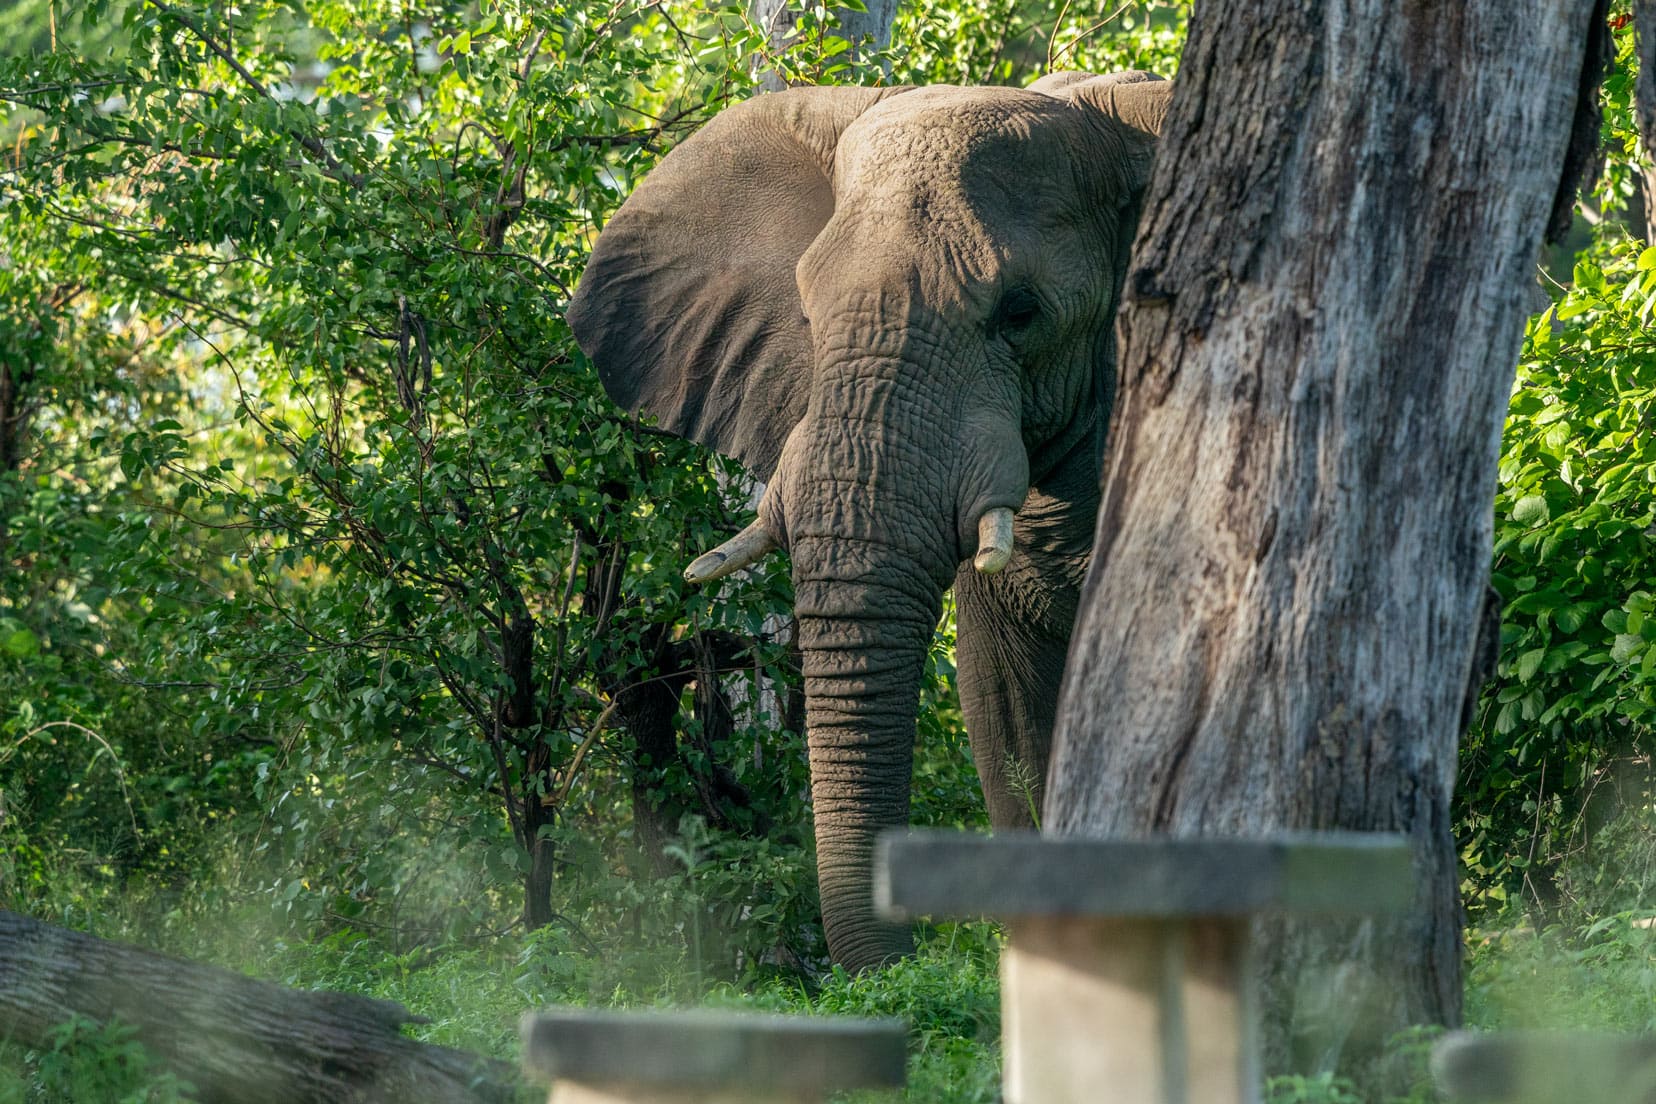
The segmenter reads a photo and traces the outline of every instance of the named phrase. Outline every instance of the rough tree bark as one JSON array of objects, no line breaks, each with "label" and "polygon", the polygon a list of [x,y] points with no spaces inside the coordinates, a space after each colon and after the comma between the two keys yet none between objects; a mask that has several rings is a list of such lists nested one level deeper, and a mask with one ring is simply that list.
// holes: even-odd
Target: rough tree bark
[{"label": "rough tree bark", "polygon": [[400,1004],[340,993],[298,991],[206,965],[100,939],[0,909],[0,1039],[33,1047],[46,1046],[53,1029],[76,1014],[102,1024],[117,1018],[136,1029],[136,1038],[171,1070],[194,1085],[203,1104],[401,1104],[414,1100],[436,1104],[479,1104],[513,1099],[518,1081],[513,1067],[472,1053],[418,1042],[400,1035],[399,1026],[416,1020]]},{"label": "rough tree bark", "polygon": [[1270,1062],[1324,1067],[1411,1022],[1455,1023],[1460,1013],[1460,913],[1449,814],[1459,728],[1488,573],[1498,444],[1544,227],[1576,198],[1566,151],[1597,78],[1588,62],[1594,1],[1211,0],[1197,4],[1122,300],[1120,383],[1095,549],[1062,696],[1044,823],[1053,834],[1250,833],[1283,828],[1405,830],[1416,844],[1417,901],[1405,921],[1266,932]]}]

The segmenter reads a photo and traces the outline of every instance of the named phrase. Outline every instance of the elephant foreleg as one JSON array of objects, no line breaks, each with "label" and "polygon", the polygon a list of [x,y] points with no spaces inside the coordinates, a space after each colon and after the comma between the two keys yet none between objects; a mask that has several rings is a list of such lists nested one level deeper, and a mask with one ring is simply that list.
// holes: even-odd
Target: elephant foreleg
[{"label": "elephant foreleg", "polygon": [[1054,718],[1073,619],[1074,601],[1045,601],[1040,586],[1030,587],[1033,571],[1021,555],[1002,574],[985,578],[967,565],[956,578],[958,684],[962,708],[991,823],[997,829],[1037,827],[1042,805]]}]

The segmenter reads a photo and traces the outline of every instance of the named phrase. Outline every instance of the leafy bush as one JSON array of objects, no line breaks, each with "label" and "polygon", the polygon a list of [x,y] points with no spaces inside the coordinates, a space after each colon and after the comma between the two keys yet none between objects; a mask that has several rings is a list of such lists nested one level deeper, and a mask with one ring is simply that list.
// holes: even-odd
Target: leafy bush
[{"label": "leafy bush", "polygon": [[1488,1029],[1590,1029],[1648,1033],[1656,1029],[1656,940],[1649,925],[1650,909],[1603,916],[1580,926],[1551,928],[1539,933],[1524,927],[1473,931],[1466,994],[1467,1020]]},{"label": "leafy bush", "polygon": [[[137,854],[149,813],[178,828],[230,804],[256,810],[247,873],[301,924],[369,921],[434,932],[494,924],[513,880],[527,922],[547,922],[560,835],[578,825],[613,838],[637,806],[662,836],[686,805],[740,833],[798,811],[797,738],[759,714],[733,724],[727,698],[745,679],[787,680],[785,652],[765,619],[787,602],[786,575],[776,568],[713,595],[686,589],[676,564],[721,538],[743,503],[726,467],[616,414],[559,319],[594,227],[665,144],[752,83],[741,58],[753,33],[738,15],[695,7],[620,15],[601,2],[554,12],[512,2],[471,9],[342,2],[216,10],[90,0],[57,13],[65,26],[121,25],[120,48],[86,55],[69,42],[0,64],[0,84],[13,89],[16,162],[4,196],[19,333],[27,337],[29,402],[70,416],[36,420],[29,451],[0,466],[6,553],[37,585],[0,584],[9,758],[0,785],[34,831]],[[124,786],[81,785],[84,760],[48,748],[74,725],[157,792],[123,811]],[[646,750],[630,704],[668,684],[668,750]],[[128,357],[134,349],[193,380],[141,387]],[[119,318],[115,334],[35,321],[53,303],[65,318]],[[151,764],[182,749],[192,768],[158,776]],[[130,729],[112,705],[136,698]],[[676,699],[701,674],[695,702]]]},{"label": "leafy bush", "polygon": [[1096,8],[1050,0],[952,0],[948,3],[904,3],[899,10],[893,48],[883,61],[891,67],[893,80],[902,83],[986,84],[1025,85],[1051,70],[1081,69],[1100,73],[1132,68],[1145,69],[1170,78],[1176,70],[1190,5],[1188,0],[1120,5],[1102,13]]},{"label": "leafy bush", "polygon": [[1604,86],[1605,171],[1595,194],[1599,215],[1565,285],[1553,286],[1553,304],[1529,323],[1502,447],[1495,523],[1493,582],[1503,602],[1500,674],[1485,690],[1475,722],[1463,741],[1455,816],[1472,908],[1489,922],[1509,904],[1523,904],[1543,927],[1580,887],[1560,885],[1558,872],[1571,856],[1582,856],[1597,832],[1624,811],[1648,804],[1651,773],[1652,674],[1656,672],[1656,626],[1649,623],[1656,586],[1656,459],[1649,430],[1656,377],[1656,248],[1629,238],[1623,223],[1642,158],[1631,102],[1635,68],[1635,31],[1624,3],[1611,6],[1616,63]]},{"label": "leafy bush", "polygon": [[1463,851],[1477,887],[1492,900],[1515,899],[1525,886],[1531,902],[1557,903],[1556,866],[1590,831],[1641,792],[1648,778],[1651,721],[1656,712],[1656,493],[1656,440],[1648,430],[1656,389],[1656,341],[1650,324],[1656,308],[1656,249],[1608,239],[1577,260],[1574,282],[1555,305],[1531,321],[1503,445],[1497,504],[1494,582],[1504,601],[1500,674],[1463,746],[1461,805]]},{"label": "leafy bush", "polygon": [[1357,1092],[1356,1087],[1350,1080],[1327,1073],[1312,1076],[1288,1075],[1269,1078],[1264,1097],[1271,1104],[1364,1104],[1364,1100]]},{"label": "leafy bush", "polygon": [[[7,1063],[0,1064],[0,1104],[85,1104],[94,1100],[106,1104],[185,1104],[193,1098],[192,1086],[160,1068],[147,1050],[133,1038],[135,1028],[118,1023],[101,1026],[83,1018],[73,1018],[54,1030],[49,1045],[20,1062],[22,1073],[6,1073]],[[0,1045],[0,1059],[8,1048]]]}]

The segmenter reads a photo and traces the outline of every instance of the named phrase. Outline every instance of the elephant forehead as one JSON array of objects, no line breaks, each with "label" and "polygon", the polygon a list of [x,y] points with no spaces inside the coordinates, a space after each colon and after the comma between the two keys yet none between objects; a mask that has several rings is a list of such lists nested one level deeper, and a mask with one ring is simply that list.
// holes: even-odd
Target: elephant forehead
[{"label": "elephant forehead", "polygon": [[1075,192],[1073,174],[1077,156],[1075,111],[1068,103],[1027,90],[934,86],[892,97],[864,113],[843,135],[835,160],[835,191],[840,197],[865,202],[955,202],[999,215],[1004,206],[1026,206],[1043,197],[1060,202]]},{"label": "elephant forehead", "polygon": [[875,286],[889,292],[902,287],[932,308],[987,311],[1008,268],[1050,263],[1087,217],[1087,196],[1078,184],[1078,119],[1068,103],[1024,90],[944,87],[922,88],[891,98],[866,112],[844,134],[835,155],[832,218],[800,261],[797,274],[809,317],[822,316],[830,304]]}]

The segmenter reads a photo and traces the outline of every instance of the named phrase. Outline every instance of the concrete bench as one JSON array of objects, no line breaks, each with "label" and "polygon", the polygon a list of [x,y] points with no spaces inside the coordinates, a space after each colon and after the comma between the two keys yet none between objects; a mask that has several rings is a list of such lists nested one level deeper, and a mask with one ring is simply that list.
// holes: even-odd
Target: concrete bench
[{"label": "concrete bench", "polygon": [[552,1083],[549,1104],[810,1104],[849,1089],[901,1087],[905,1081],[906,1024],[898,1020],[868,1020],[769,1015],[710,1010],[624,1012],[570,1008],[528,1013],[522,1018],[523,1065],[531,1077]]},{"label": "concrete bench", "polygon": [[1010,1104],[1247,1104],[1260,1098],[1255,984],[1249,967],[1250,922],[1257,914],[1356,914],[1399,910],[1411,896],[1410,857],[1403,837],[1336,833],[1239,840],[1212,838],[1117,840],[1052,839],[1025,832],[988,836],[949,832],[888,833],[880,842],[876,882],[877,905],[891,918],[988,916],[1006,921],[1009,939],[1001,965],[1005,1099]]},{"label": "concrete bench", "polygon": [[1435,1046],[1431,1065],[1434,1079],[1448,1100],[1461,1104],[1647,1104],[1656,1103],[1656,1037],[1584,1032],[1536,1031],[1487,1033],[1454,1032]]}]

